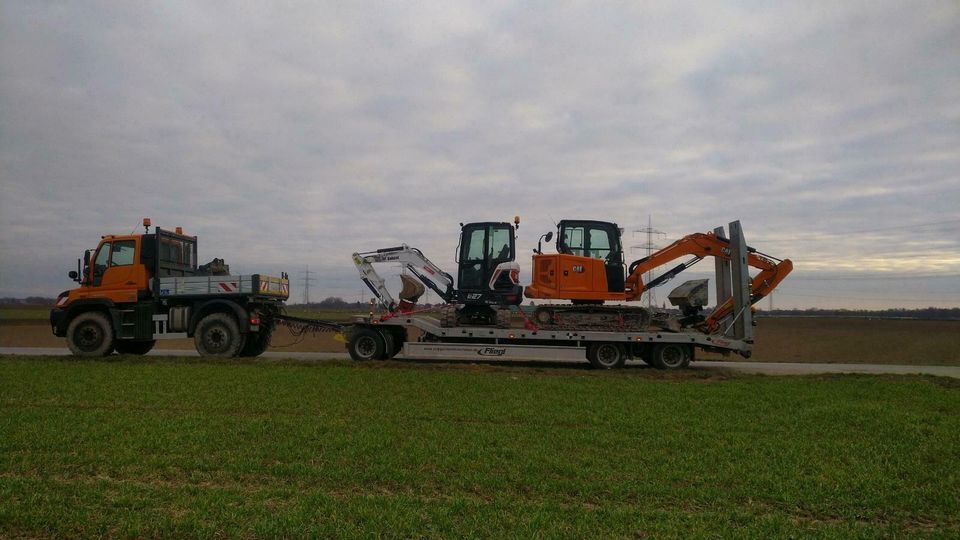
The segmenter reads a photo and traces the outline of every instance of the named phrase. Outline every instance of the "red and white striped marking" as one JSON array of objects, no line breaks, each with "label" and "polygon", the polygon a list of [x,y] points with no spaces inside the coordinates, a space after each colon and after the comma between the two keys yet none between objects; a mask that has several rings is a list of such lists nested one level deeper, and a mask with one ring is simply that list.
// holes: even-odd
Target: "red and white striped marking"
[{"label": "red and white striped marking", "polygon": [[237,282],[220,282],[219,287],[225,292],[237,292],[239,286]]}]

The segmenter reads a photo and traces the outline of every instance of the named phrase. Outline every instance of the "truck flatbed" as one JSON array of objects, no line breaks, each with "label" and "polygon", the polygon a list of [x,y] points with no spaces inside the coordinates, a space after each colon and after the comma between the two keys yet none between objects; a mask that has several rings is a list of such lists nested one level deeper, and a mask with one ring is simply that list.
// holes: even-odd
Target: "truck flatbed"
[{"label": "truck flatbed", "polygon": [[192,297],[205,296],[253,296],[274,297],[286,299],[289,295],[289,283],[287,279],[259,274],[250,275],[227,275],[163,277],[159,278],[158,293],[161,298],[180,297],[188,296]]}]

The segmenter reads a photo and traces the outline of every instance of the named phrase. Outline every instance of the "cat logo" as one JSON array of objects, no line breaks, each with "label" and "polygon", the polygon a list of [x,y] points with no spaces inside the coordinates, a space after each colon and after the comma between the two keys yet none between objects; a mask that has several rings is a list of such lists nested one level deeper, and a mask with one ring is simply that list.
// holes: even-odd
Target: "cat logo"
[{"label": "cat logo", "polygon": [[572,272],[577,273],[584,273],[585,269],[583,265],[573,265],[572,268]]}]

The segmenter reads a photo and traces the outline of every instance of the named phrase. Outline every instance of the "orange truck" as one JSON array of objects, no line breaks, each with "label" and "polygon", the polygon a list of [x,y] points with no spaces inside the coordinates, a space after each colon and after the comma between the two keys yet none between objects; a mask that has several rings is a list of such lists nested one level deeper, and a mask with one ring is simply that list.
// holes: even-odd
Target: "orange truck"
[{"label": "orange truck", "polygon": [[72,354],[80,356],[106,356],[115,351],[122,354],[145,354],[151,350],[158,339],[193,338],[198,352],[205,356],[257,356],[267,349],[278,318],[289,295],[289,279],[285,272],[279,278],[261,274],[230,275],[222,260],[217,259],[206,265],[197,265],[197,237],[183,234],[178,226],[174,232],[157,228],[150,233],[150,218],[144,218],[145,233],[103,236],[96,250],[85,251],[82,270],[78,259],[77,270],[69,273],[70,278],[79,283],[78,287],[60,293],[49,317],[54,336],[65,337]]}]

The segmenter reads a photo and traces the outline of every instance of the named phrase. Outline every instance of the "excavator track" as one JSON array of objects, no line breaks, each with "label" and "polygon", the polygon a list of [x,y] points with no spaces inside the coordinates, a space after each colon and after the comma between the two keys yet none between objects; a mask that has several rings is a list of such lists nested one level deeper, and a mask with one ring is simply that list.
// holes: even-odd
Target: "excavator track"
[{"label": "excavator track", "polygon": [[443,306],[439,311],[440,321],[441,327],[450,328],[461,326],[488,326],[500,328],[509,328],[511,312],[509,309],[496,309],[495,322],[484,324],[478,323],[475,319],[471,319],[464,316],[460,309],[454,305]]},{"label": "excavator track", "polygon": [[543,330],[583,330],[606,331],[643,331],[649,328],[655,316],[648,308],[626,306],[552,305],[538,306],[532,316],[534,323]]}]

